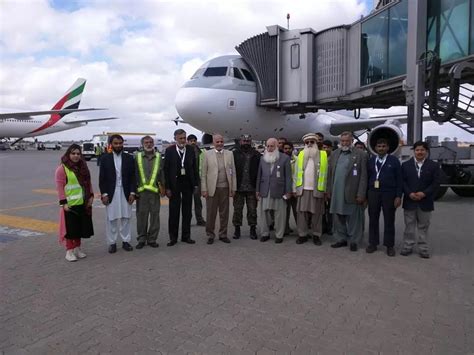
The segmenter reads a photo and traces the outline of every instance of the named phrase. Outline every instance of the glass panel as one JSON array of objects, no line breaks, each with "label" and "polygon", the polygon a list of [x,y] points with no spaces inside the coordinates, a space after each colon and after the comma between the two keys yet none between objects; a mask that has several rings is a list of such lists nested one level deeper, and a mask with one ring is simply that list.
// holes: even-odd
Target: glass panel
[{"label": "glass panel", "polygon": [[253,81],[251,82],[255,81],[251,73],[246,69],[241,69],[245,77],[248,81]]},{"label": "glass panel", "polygon": [[389,51],[388,72],[388,76],[391,77],[406,74],[406,53],[407,43],[408,21],[408,1],[405,0],[389,9],[390,18],[389,24],[388,51]]},{"label": "glass panel", "polygon": [[294,44],[292,45],[291,46],[291,67],[292,69],[296,69],[299,68],[300,64],[300,49],[299,44]]},{"label": "glass panel", "polygon": [[465,30],[469,28],[469,4],[470,0],[434,0],[429,2],[428,7],[428,49],[437,52],[443,61],[449,61],[467,56],[469,44],[469,31]]},{"label": "glass panel", "polygon": [[205,70],[204,75],[206,77],[211,77],[222,76],[226,76],[227,72],[227,67],[209,67]]},{"label": "glass panel", "polygon": [[233,77],[234,77],[238,79],[244,80],[244,78],[242,74],[238,68],[234,67],[232,68],[230,69],[232,69],[232,73]]},{"label": "glass panel", "polygon": [[388,51],[387,47],[388,23],[388,9],[376,15],[378,16],[371,18],[362,24],[361,29],[361,85],[367,85],[387,78],[388,65],[387,58]]},{"label": "glass panel", "polygon": [[199,68],[193,75],[191,78],[191,79],[195,79],[201,76],[204,71],[204,68]]}]

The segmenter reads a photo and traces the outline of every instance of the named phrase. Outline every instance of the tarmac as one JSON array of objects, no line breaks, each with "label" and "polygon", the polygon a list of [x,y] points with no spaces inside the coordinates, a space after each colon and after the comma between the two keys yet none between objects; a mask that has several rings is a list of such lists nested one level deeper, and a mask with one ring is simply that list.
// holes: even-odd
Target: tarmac
[{"label": "tarmac", "polygon": [[[430,232],[432,259],[422,259],[416,254],[406,257],[398,255],[404,223],[402,211],[398,210],[396,222],[397,256],[390,259],[383,248],[371,255],[364,252],[368,231],[358,252],[330,248],[331,238],[324,235],[322,247],[313,244],[295,245],[295,234],[285,238],[282,244],[249,240],[247,226],[243,226],[243,237],[228,244],[219,242],[207,246],[204,228],[196,226],[193,218],[192,237],[198,242],[194,245],[179,243],[173,247],[167,247],[168,200],[162,199],[159,247],[126,252],[120,248],[116,254],[108,254],[105,239],[105,210],[97,199],[94,206],[95,237],[82,241],[87,258],[73,263],[65,261],[65,249],[58,244],[57,233],[58,208],[53,174],[64,151],[0,151],[0,352],[8,354],[26,353],[37,354],[155,354],[216,353],[235,354],[332,354],[341,353],[362,354],[391,353],[442,354],[474,353],[474,282],[473,233],[474,199],[459,197],[450,191],[435,205]],[[89,162],[95,191],[98,192],[98,169],[94,160]],[[136,245],[136,218],[132,221],[133,245]],[[229,238],[233,229],[229,225]]]}]

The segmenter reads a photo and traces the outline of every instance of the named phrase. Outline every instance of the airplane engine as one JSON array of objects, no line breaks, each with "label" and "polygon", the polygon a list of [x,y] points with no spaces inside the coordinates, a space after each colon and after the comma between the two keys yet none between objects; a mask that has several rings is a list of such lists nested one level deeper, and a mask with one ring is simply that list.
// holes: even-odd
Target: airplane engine
[{"label": "airplane engine", "polygon": [[202,144],[204,145],[208,145],[212,144],[213,140],[213,138],[211,134],[205,133],[204,133],[201,139]]},{"label": "airplane engine", "polygon": [[375,149],[376,143],[378,139],[383,138],[387,139],[389,143],[389,154],[397,154],[401,146],[401,142],[403,135],[403,133],[398,122],[389,120],[383,124],[375,127],[371,131],[368,135],[368,149],[372,154],[376,154]]}]

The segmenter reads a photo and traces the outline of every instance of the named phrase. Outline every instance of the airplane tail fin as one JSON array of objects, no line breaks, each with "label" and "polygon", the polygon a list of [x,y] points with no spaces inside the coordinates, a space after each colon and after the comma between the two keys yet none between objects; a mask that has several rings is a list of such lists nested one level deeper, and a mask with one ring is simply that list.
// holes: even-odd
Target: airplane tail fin
[{"label": "airplane tail fin", "polygon": [[86,79],[80,78],[75,81],[75,82],[69,90],[65,94],[52,108],[52,110],[69,109],[75,109],[79,108],[80,103],[83,91],[86,83]]}]

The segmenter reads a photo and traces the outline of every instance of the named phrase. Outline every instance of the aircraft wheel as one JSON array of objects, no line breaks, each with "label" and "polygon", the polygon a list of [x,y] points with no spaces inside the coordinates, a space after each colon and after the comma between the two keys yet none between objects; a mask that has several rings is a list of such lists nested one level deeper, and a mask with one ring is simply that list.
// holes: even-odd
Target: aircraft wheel
[{"label": "aircraft wheel", "polygon": [[471,186],[473,187],[451,187],[452,189],[458,196],[463,197],[474,197],[474,185]]},{"label": "aircraft wheel", "polygon": [[444,196],[448,189],[448,187],[444,186],[443,187],[439,187],[439,188],[434,198],[435,201],[440,199]]}]

